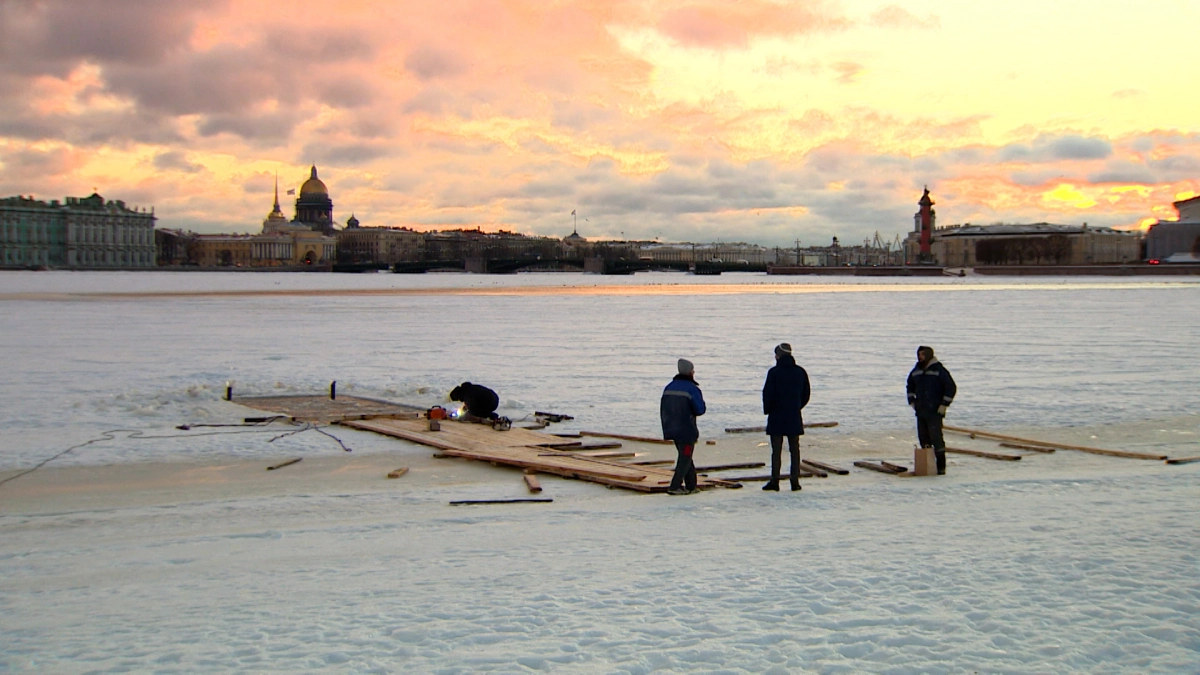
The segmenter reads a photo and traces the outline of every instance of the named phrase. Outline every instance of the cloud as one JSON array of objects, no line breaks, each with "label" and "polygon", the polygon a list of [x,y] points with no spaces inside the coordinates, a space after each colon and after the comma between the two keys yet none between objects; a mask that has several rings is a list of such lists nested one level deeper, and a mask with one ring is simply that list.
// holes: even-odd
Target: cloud
[{"label": "cloud", "polygon": [[940,28],[940,19],[935,15],[930,14],[924,18],[920,18],[900,6],[894,5],[888,5],[877,10],[872,14],[868,22],[871,26],[896,29],[923,29],[928,30]]},{"label": "cloud", "polygon": [[783,37],[846,29],[850,24],[849,20],[836,14],[819,2],[783,5],[763,0],[750,0],[736,3],[718,2],[699,2],[664,12],[655,26],[659,32],[684,46],[715,49],[724,48],[744,48],[754,39],[760,37]]},{"label": "cloud", "polygon": [[1011,144],[1000,149],[996,154],[997,160],[1007,162],[1012,161],[1036,163],[1063,160],[1081,160],[1104,159],[1110,156],[1113,151],[1111,142],[1105,139],[1096,137],[1086,137],[1075,135],[1055,136],[1041,135],[1029,144]]},{"label": "cloud", "polygon": [[186,173],[197,173],[204,170],[203,166],[192,162],[187,159],[186,153],[176,150],[158,153],[152,160],[152,164],[155,169],[169,171],[180,171]]},{"label": "cloud", "polygon": [[1144,164],[1125,160],[1109,161],[1101,171],[1094,172],[1087,176],[1088,182],[1094,184],[1106,183],[1129,184],[1152,184],[1159,182],[1153,172]]},{"label": "cloud", "polygon": [[831,67],[837,74],[836,80],[842,84],[853,84],[864,71],[863,65],[857,63],[844,61],[832,64]]},{"label": "cloud", "polygon": [[438,79],[452,78],[466,72],[468,66],[459,55],[453,52],[429,46],[420,46],[410,52],[405,59],[404,64],[405,68],[419,79],[423,81]]}]

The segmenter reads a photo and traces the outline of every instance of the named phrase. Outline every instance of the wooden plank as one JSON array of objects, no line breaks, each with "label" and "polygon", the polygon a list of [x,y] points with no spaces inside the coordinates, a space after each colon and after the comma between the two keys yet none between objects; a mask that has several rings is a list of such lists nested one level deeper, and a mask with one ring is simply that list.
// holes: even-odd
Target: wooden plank
[{"label": "wooden plank", "polygon": [[[538,446],[547,442],[562,442],[556,437],[542,432],[517,430],[497,431],[488,426],[450,422],[443,425],[441,431],[430,432],[422,420],[413,421],[395,420],[372,420],[346,423],[351,427],[375,432],[439,448],[438,454],[445,457],[459,457],[519,468],[644,492],[664,492],[672,474],[671,468],[655,466],[635,466],[617,461],[555,450]],[[703,477],[699,487],[742,487],[738,484]]]},{"label": "wooden plank", "polygon": [[729,470],[736,469],[748,469],[761,468],[767,465],[762,462],[749,462],[747,463],[741,463],[696,467],[696,472],[708,472]]},{"label": "wooden plank", "polygon": [[833,465],[809,459],[802,459],[800,463],[809,465],[815,468],[839,475],[848,475],[849,471]]},{"label": "wooden plank", "polygon": [[619,458],[632,458],[638,456],[638,453],[625,451],[627,452],[594,452],[580,453],[580,456],[585,457],[614,459]]},{"label": "wooden plank", "polygon": [[744,433],[758,433],[765,432],[765,426],[755,426],[753,427],[743,427],[725,428],[725,433],[735,434]]},{"label": "wooden plank", "polygon": [[298,463],[303,459],[301,458],[296,458],[271,466],[269,466],[265,469],[269,471],[275,470]]},{"label": "wooden plank", "polygon": [[892,475],[894,475],[899,472],[891,468],[886,467],[881,464],[875,464],[869,461],[861,460],[853,462],[854,466]]},{"label": "wooden plank", "polygon": [[582,451],[623,448],[623,444],[619,442],[613,442],[609,443],[589,443],[591,444],[580,443],[559,445],[557,444],[540,446],[563,451]]},{"label": "wooden plank", "polygon": [[651,460],[647,461],[628,462],[628,464],[632,466],[647,466],[670,465],[674,465],[677,460]]},{"label": "wooden plank", "polygon": [[586,436],[612,438],[640,442],[660,444],[673,445],[674,442],[670,440],[621,434],[590,431],[580,431],[580,436]]},{"label": "wooden plank", "polygon": [[388,473],[387,478],[391,479],[395,479],[399,478],[403,476],[409,471],[409,467],[402,467]]},{"label": "wooden plank", "polygon": [[[772,476],[768,474],[733,477],[728,477],[723,480],[734,482],[764,482],[772,480]],[[811,478],[816,477],[815,474],[806,471],[798,473],[798,478]],[[790,480],[790,474],[783,474],[780,478],[781,481]]]},{"label": "wooden plank", "polygon": [[1195,457],[1174,458],[1170,458],[1166,459],[1166,463],[1174,465],[1191,463],[1196,462],[1200,462],[1200,456],[1193,456]]},{"label": "wooden plank", "polygon": [[958,448],[946,447],[945,451],[949,453],[963,454],[996,460],[1013,461],[1021,460],[1022,456],[1018,455],[1011,455],[999,453],[993,453],[982,451]]},{"label": "wooden plank", "polygon": [[538,493],[542,492],[542,487],[536,475],[532,473],[525,473],[523,477],[528,489],[532,493]]},{"label": "wooden plank", "polygon": [[880,460],[879,463],[882,466],[891,470],[896,473],[902,473],[908,471],[907,467],[894,464],[884,461]]},{"label": "wooden plank", "polygon": [[[766,426],[753,426],[751,427],[740,427],[726,428],[724,431],[732,434],[747,433],[758,433],[765,432]],[[805,429],[812,428],[829,428],[838,426],[839,422],[820,422],[816,423],[807,423],[803,425]]]},{"label": "wooden plank", "polygon": [[448,502],[451,505],[469,505],[492,504],[532,503],[549,503],[554,501],[553,498],[519,498],[517,499],[478,500],[461,500]]},{"label": "wooden plank", "polygon": [[1075,450],[1095,454],[1139,459],[1160,460],[1165,460],[1168,456],[1125,451],[1119,451],[1083,446],[1070,445],[1023,438],[952,426],[943,426],[944,430],[976,437],[980,437],[1060,449]]},{"label": "wooden plank", "polygon": [[1056,448],[1042,447],[1038,446],[1021,444],[1004,442],[999,442],[1000,447],[1033,451],[1048,453],[1052,453],[1056,452]]}]

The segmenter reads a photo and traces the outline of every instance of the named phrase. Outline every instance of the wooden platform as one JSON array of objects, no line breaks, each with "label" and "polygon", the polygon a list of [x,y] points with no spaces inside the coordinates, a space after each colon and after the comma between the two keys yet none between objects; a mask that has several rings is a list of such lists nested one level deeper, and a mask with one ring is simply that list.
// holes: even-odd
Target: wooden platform
[{"label": "wooden platform", "polygon": [[[500,432],[486,425],[444,420],[439,431],[429,431],[427,420],[377,419],[341,421],[341,425],[382,434],[437,448],[444,455],[478,460],[643,492],[666,492],[673,474],[672,468],[642,465],[633,465],[556,450],[551,446],[564,444],[564,438],[538,431],[516,428]],[[722,487],[741,488],[736,482],[703,477],[698,477],[698,488]]]},{"label": "wooden platform", "polygon": [[393,418],[416,419],[424,412],[424,408],[375,399],[339,395],[335,400],[326,395],[294,395],[290,396],[233,397],[232,402],[251,408],[284,416],[296,421],[304,422],[327,423],[378,418]]}]

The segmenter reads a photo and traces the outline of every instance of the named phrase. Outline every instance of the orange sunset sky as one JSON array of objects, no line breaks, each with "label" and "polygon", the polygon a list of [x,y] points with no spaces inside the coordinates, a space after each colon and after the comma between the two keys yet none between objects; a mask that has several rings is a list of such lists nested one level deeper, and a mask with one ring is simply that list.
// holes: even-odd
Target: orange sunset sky
[{"label": "orange sunset sky", "polygon": [[1200,96],[1195,85],[1194,29],[1200,22],[1200,3],[1158,0],[1112,4],[1061,0],[862,2],[619,0],[386,1],[382,0],[0,0],[0,196],[30,195],[47,200],[92,193],[155,209],[159,226],[206,232],[257,232],[271,207],[276,173],[285,214],[313,163],[330,190],[339,224],[354,213],[364,225],[438,229],[467,227],[561,236],[571,233],[573,209],[585,237],[821,245],[908,232],[924,184],[937,202],[938,223],[1038,222],[1133,227],[1176,216],[1171,202],[1200,193]]}]

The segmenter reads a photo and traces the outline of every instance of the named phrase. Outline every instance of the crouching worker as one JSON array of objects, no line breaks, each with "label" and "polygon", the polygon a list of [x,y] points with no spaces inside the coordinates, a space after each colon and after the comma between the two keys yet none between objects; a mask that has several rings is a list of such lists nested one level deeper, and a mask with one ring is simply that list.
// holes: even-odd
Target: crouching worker
[{"label": "crouching worker", "polygon": [[664,439],[673,440],[679,455],[668,491],[669,495],[681,495],[697,492],[697,476],[693,459],[694,448],[699,436],[696,418],[707,411],[701,392],[694,378],[694,366],[689,360],[678,359],[678,373],[663,391],[660,406],[660,414]]},{"label": "crouching worker", "polygon": [[499,402],[498,395],[492,389],[467,381],[457,386],[450,392],[449,397],[451,401],[463,402],[465,406],[460,418],[464,421],[487,424],[492,424],[501,418],[496,413]]}]

